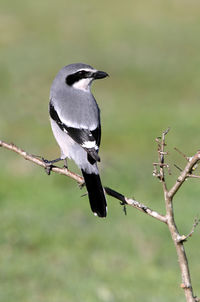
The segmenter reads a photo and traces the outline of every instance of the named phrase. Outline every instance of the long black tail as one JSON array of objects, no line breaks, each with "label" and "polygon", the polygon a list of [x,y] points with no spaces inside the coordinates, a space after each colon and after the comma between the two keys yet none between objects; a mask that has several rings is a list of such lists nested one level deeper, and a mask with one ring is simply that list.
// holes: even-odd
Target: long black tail
[{"label": "long black tail", "polygon": [[107,213],[107,205],[105,196],[101,182],[99,174],[89,174],[85,172],[82,169],[82,172],[85,182],[89,197],[90,205],[92,210],[94,214],[98,215],[100,217],[106,217]]}]

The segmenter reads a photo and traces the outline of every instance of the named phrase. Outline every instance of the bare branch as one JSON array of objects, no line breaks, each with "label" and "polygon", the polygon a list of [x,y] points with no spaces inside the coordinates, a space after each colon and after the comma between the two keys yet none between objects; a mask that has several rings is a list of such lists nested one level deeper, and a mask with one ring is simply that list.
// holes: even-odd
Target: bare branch
[{"label": "bare branch", "polygon": [[157,212],[153,210],[152,210],[148,207],[141,203],[136,200],[129,198],[128,198],[114,190],[107,187],[104,188],[107,194],[123,202],[122,203],[122,204],[126,204],[131,206],[147,214],[152,217],[161,221],[162,222],[167,223],[167,220],[165,216],[160,214]]},{"label": "bare branch", "polygon": [[[166,210],[167,224],[173,241],[175,246],[178,258],[180,268],[181,272],[182,280],[181,288],[183,288],[187,302],[191,302],[198,301],[197,297],[194,296],[191,281],[188,262],[184,246],[184,241],[186,240],[186,236],[181,236],[179,233],[175,222],[173,206],[173,198],[180,188],[184,182],[188,177],[197,177],[192,174],[194,168],[197,164],[200,159],[200,152],[198,152],[192,157],[188,157],[176,148],[174,149],[180,154],[187,160],[187,164],[183,170],[179,168],[179,167],[175,165],[176,169],[177,167],[181,173],[175,183],[168,192],[164,172],[164,168],[166,167],[165,160],[165,154],[166,156],[165,148],[166,144],[165,143],[165,136],[169,130],[162,133],[162,138],[156,140],[158,144],[158,151],[160,167],[160,179],[162,183],[164,195]],[[191,232],[193,233],[196,223]]]},{"label": "bare branch", "polygon": [[174,165],[175,169],[176,167],[181,173],[183,171],[180,167],[175,164]]},{"label": "bare branch", "polygon": [[200,159],[200,151],[198,151],[192,158],[191,156],[189,161],[188,161],[186,166],[181,173],[177,179],[176,182],[172,188],[170,189],[168,194],[170,198],[174,198],[173,197],[182,185],[187,178],[192,175],[192,171],[193,167],[197,164]]},{"label": "bare branch", "polygon": [[[162,215],[142,204],[137,201],[130,199],[119,193],[111,189],[106,187],[107,188],[104,188],[106,193],[109,195],[114,197],[139,210],[161,221],[166,223],[166,217]],[[40,159],[26,152],[12,143],[10,144],[0,140],[0,147],[3,147],[7,149],[15,152],[20,155],[25,159],[35,163],[36,164],[46,169],[46,165],[43,160]],[[84,183],[84,178],[79,175],[73,172],[72,172],[65,167],[61,168],[53,165],[51,171],[60,174],[67,176],[75,180],[78,184],[82,186]]]},{"label": "bare branch", "polygon": [[[42,160],[35,156],[30,154],[18,147],[12,143],[10,144],[0,140],[0,147],[3,147],[7,149],[15,152],[20,155],[25,159],[30,161],[44,168],[46,168],[46,165],[43,160]],[[52,170],[53,172],[67,176],[73,179],[79,183],[81,186],[84,182],[83,178],[79,175],[70,171],[66,168],[61,168],[56,166],[52,166]]]},{"label": "bare branch", "polygon": [[189,234],[185,236],[186,235],[182,235],[179,240],[179,242],[183,242],[187,240],[188,238],[192,236],[194,232],[196,227],[197,227],[200,222],[200,219],[196,218],[195,219],[195,220],[191,230]]}]

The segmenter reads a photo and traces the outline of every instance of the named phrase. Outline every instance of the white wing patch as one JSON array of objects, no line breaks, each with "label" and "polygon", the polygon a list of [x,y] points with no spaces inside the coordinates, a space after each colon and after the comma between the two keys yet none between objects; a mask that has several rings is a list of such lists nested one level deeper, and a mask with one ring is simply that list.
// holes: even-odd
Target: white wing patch
[{"label": "white wing patch", "polygon": [[95,148],[95,150],[98,150],[98,146],[96,145],[96,141],[86,141],[81,145],[83,148],[92,149],[90,148]]}]

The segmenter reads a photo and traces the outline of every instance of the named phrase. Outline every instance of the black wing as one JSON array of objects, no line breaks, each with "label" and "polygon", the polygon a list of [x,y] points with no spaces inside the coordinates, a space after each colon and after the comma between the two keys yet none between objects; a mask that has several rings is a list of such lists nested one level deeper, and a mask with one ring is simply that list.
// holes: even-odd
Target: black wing
[{"label": "black wing", "polygon": [[69,127],[62,122],[59,117],[53,105],[50,102],[49,111],[50,115],[53,120],[57,123],[61,130],[65,132],[76,142],[88,153],[88,159],[91,164],[93,164],[97,161],[100,161],[100,156],[99,158],[98,151],[100,142],[101,134],[101,130],[98,126],[95,130],[91,131],[87,129],[77,128]]},{"label": "black wing", "polygon": [[101,125],[99,125],[95,130],[91,131],[92,134],[96,141],[97,147],[98,145],[98,150],[99,150],[101,139]]},{"label": "black wing", "polygon": [[[92,134],[96,141],[96,146],[97,144],[98,148],[96,151],[98,154],[101,138],[101,125],[98,125],[100,126],[95,129],[96,130],[91,131]],[[88,161],[92,164],[96,163],[95,162],[93,158],[88,154]]]}]

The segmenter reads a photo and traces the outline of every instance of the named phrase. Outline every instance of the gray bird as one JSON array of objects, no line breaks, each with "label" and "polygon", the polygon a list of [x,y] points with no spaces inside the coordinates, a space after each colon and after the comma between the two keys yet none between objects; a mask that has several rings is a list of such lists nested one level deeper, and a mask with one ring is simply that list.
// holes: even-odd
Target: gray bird
[{"label": "gray bird", "polygon": [[109,75],[105,72],[99,71],[88,65],[81,63],[76,63],[64,67],[59,71],[54,80],[51,87],[49,108],[50,120],[53,133],[58,144],[61,150],[61,157],[55,160],[46,162],[51,163],[68,158],[73,159],[81,170],[83,175],[88,193],[91,208],[94,214],[100,217],[106,217],[107,211],[107,206],[104,191],[101,182],[97,165],[100,160],[98,153],[100,144],[101,136],[100,110],[92,93],[90,88],[93,80],[105,78]]}]

